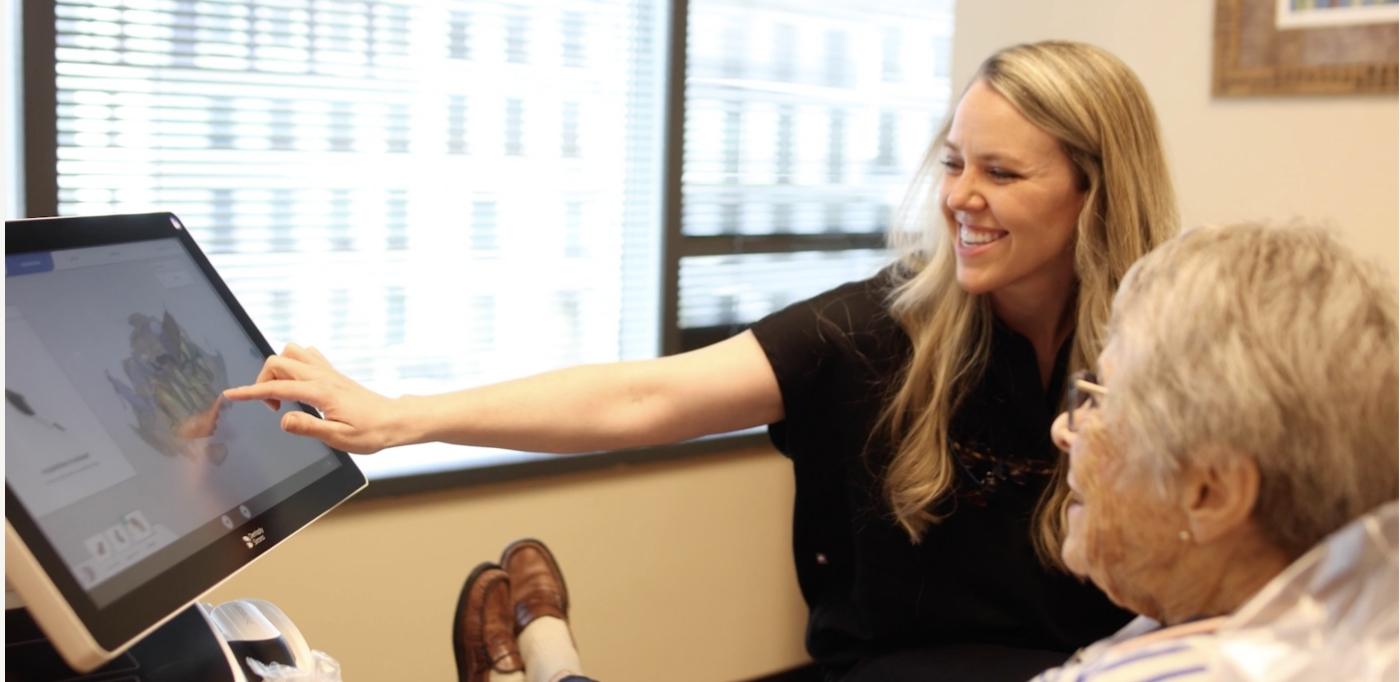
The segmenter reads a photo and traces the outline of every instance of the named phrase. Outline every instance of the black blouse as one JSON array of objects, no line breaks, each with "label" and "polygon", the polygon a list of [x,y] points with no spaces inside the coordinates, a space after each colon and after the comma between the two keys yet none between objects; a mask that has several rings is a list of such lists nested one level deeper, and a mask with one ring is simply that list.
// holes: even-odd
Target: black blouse
[{"label": "black blouse", "polygon": [[[1027,339],[996,323],[987,370],[949,425],[957,477],[946,520],[930,527],[916,545],[894,521],[881,491],[880,474],[894,451],[894,442],[877,427],[880,410],[901,377],[911,349],[909,338],[884,305],[890,282],[885,274],[845,285],[772,314],[751,327],[778,377],[786,418],[768,428],[774,445],[792,460],[796,477],[793,545],[800,588],[810,610],[806,641],[809,654],[834,677],[861,669],[882,671],[878,677],[892,679],[879,659],[906,661],[898,667],[917,670],[921,658],[944,670],[948,651],[1036,651],[1051,666],[1079,647],[1114,632],[1131,618],[1091,586],[1042,564],[1033,549],[1031,524],[1036,504],[1059,455],[1048,434],[1058,409],[1070,342],[1060,349],[1050,390],[1043,390],[1034,352]],[[995,679],[990,666],[971,678]]]}]

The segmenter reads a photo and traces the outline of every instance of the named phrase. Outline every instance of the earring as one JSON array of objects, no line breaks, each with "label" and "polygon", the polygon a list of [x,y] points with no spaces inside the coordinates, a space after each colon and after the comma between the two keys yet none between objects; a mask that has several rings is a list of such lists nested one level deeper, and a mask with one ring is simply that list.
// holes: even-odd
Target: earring
[{"label": "earring", "polygon": [[1189,542],[1191,539],[1191,535],[1189,531],[1185,529],[1178,532],[1179,539],[1183,542]]}]

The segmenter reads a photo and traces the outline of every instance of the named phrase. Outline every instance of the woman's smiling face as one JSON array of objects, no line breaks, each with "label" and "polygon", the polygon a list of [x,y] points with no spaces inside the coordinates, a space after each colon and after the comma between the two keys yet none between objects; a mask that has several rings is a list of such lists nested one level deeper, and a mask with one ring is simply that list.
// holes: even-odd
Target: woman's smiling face
[{"label": "woman's smiling face", "polygon": [[1026,119],[1010,102],[979,80],[966,91],[955,112],[940,158],[945,170],[938,194],[956,252],[958,282],[965,291],[975,294],[994,293],[1014,288],[1028,292],[1051,290],[1073,280],[1073,236],[1084,197],[1075,168],[1055,138]]}]

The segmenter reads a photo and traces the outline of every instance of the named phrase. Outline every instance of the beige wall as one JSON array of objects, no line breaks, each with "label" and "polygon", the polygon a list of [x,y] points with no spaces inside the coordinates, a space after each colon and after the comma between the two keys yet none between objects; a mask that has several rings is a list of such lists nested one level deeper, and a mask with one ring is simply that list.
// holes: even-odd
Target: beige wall
[{"label": "beige wall", "polygon": [[569,583],[576,636],[589,674],[605,680],[737,680],[805,661],[801,638],[806,619],[789,557],[792,484],[790,464],[774,451],[762,450],[403,498],[353,503],[327,516],[213,593],[207,602],[254,596],[276,602],[301,628],[314,648],[322,649],[342,662],[347,680],[455,680],[449,629],[461,581],[478,562],[495,559],[510,540],[530,535],[545,540],[556,553]]},{"label": "beige wall", "polygon": [[[792,477],[786,460],[767,450],[357,504],[337,511],[216,592],[212,600],[254,595],[276,601],[303,627],[312,643],[342,660],[348,680],[451,679],[453,667],[448,637],[451,611],[460,582],[475,563],[493,557],[513,537],[536,535],[555,547],[572,585],[577,635],[587,669],[606,680],[736,680],[801,661],[804,616],[788,553]],[[1209,94],[1211,3],[1204,0],[1157,2],[1130,0],[967,0],[958,3],[954,71],[964,79],[985,55],[1007,43],[1051,37],[1089,40],[1117,53],[1140,74],[1159,109],[1187,224],[1254,218],[1305,217],[1333,222],[1349,241],[1395,271],[1397,258],[1397,114],[1395,97],[1291,98],[1213,100]]]},{"label": "beige wall", "polygon": [[954,57],[955,83],[964,83],[982,59],[1000,47],[1017,42],[1051,38],[1082,40],[1096,44],[1118,55],[1138,73],[1158,109],[1186,226],[1251,219],[1284,220],[1298,218],[1329,223],[1352,245],[1397,272],[1397,101],[1395,96],[1212,98],[1210,92],[1214,3],[1204,0],[961,0],[957,5]]}]

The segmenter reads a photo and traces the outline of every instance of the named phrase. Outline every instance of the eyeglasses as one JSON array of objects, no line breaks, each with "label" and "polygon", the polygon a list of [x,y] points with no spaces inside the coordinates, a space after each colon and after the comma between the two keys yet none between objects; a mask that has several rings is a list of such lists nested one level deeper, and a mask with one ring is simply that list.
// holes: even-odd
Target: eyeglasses
[{"label": "eyeglasses", "polygon": [[1097,409],[1101,400],[1107,395],[1108,391],[1103,385],[1099,384],[1095,373],[1088,371],[1079,371],[1070,376],[1068,383],[1066,400],[1067,410],[1067,425],[1070,432],[1077,432],[1075,417],[1076,412],[1081,409]]}]

